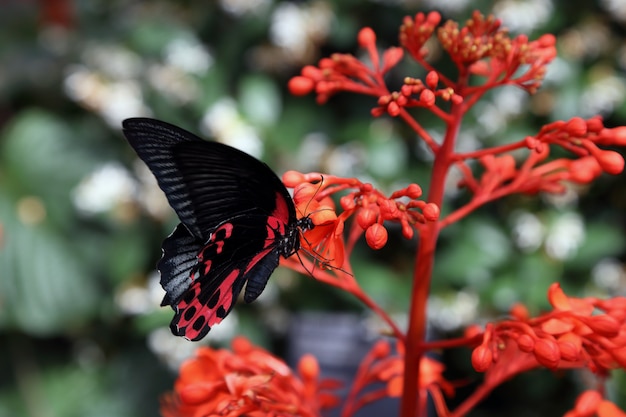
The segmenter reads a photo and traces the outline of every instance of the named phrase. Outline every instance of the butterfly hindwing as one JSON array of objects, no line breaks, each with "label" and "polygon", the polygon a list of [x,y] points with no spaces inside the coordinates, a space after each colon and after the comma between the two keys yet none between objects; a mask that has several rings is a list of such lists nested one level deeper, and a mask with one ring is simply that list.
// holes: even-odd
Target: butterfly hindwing
[{"label": "butterfly hindwing", "polygon": [[[265,222],[260,221],[265,219],[252,216],[246,216],[230,220],[222,224],[214,231],[209,240],[196,256],[196,261],[189,271],[186,289],[182,296],[173,306],[176,313],[171,325],[174,334],[186,337],[191,340],[197,340],[205,336],[212,326],[220,322],[232,309],[238,296],[246,282],[245,302],[251,302],[261,293],[274,269],[278,266],[279,256],[272,234],[276,231],[267,227]],[[164,257],[161,264],[170,262]],[[183,260],[183,256],[178,255],[178,259]]]}]

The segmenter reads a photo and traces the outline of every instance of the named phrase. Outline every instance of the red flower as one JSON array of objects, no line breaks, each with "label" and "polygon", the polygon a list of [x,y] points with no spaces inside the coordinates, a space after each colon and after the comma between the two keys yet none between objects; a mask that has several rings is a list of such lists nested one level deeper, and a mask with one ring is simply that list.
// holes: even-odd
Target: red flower
[{"label": "red flower", "polygon": [[196,357],[185,362],[181,367],[179,377],[175,383],[174,391],[162,397],[161,412],[164,417],[245,416],[297,416],[310,417],[319,416],[322,409],[334,406],[337,399],[324,390],[337,387],[331,381],[319,382],[319,368],[314,357],[306,355],[301,359],[299,367],[299,376],[295,375],[285,363],[262,349],[254,346],[242,336],[233,340],[232,351],[202,347],[197,350]]},{"label": "red flower", "polygon": [[574,409],[567,412],[563,417],[590,417],[594,416],[603,417],[626,417],[626,413],[618,408],[615,404],[603,398],[602,394],[595,390],[588,390],[580,394],[576,402]]},{"label": "red flower", "polygon": [[519,372],[542,365],[550,369],[565,369],[577,367],[586,367],[600,376],[606,376],[610,370],[626,366],[626,298],[618,297],[604,301],[592,297],[584,298],[569,297],[564,294],[557,282],[548,289],[548,298],[554,309],[549,312],[535,318],[529,318],[524,309],[517,305],[512,313],[513,319],[490,324],[486,328],[479,346],[474,349],[472,360],[475,369],[482,372],[487,371],[487,378],[494,385]]}]

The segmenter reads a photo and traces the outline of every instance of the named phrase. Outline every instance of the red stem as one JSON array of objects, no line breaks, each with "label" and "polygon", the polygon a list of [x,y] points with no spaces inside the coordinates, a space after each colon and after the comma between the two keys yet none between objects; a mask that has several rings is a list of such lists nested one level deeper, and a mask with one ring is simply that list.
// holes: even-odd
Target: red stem
[{"label": "red stem", "polygon": [[[420,237],[416,258],[409,316],[409,323],[406,341],[405,370],[405,375],[403,383],[403,394],[401,402],[401,417],[416,417],[420,415],[425,415],[426,405],[419,392],[420,382],[420,362],[425,352],[424,347],[427,320],[426,309],[434,263],[434,255],[439,232],[439,225],[435,221],[423,228]],[[445,181],[449,169],[454,160],[454,147],[463,115],[463,106],[453,105],[451,112],[451,119],[443,143],[436,153],[433,168],[428,201],[441,207],[444,195]]]}]

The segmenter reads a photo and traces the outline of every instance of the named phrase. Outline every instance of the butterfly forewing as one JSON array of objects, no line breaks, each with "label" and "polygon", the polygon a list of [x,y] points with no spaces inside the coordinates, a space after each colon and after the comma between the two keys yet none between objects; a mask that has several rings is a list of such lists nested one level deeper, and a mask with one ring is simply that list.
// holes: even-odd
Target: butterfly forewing
[{"label": "butterfly forewing", "polygon": [[299,244],[295,207],[284,185],[268,166],[243,152],[222,144],[205,141],[190,133],[170,124],[151,119],[140,118],[123,121],[124,133],[133,148],[154,174],[158,183],[181,220],[181,225],[163,242],[163,256],[158,266],[161,273],[161,284],[166,291],[163,304],[170,304],[176,313],[170,327],[174,333],[196,341],[205,336],[213,325],[218,323],[231,311],[239,293],[246,284],[244,299],[249,302],[257,298],[279,261],[279,255],[287,256],[298,250]]}]

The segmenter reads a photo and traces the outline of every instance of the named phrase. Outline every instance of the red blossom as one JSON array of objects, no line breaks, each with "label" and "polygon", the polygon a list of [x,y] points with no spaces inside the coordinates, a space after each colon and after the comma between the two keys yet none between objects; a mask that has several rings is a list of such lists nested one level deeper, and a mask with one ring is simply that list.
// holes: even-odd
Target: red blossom
[{"label": "red blossom", "polygon": [[567,412],[563,417],[591,417],[595,416],[602,417],[626,417],[626,413],[618,408],[615,404],[603,398],[602,394],[595,390],[587,390],[580,394],[573,409]]},{"label": "red blossom", "polygon": [[[405,350],[402,343],[397,343],[394,350],[387,340],[379,340],[361,362],[343,411],[342,415],[352,415],[359,409],[369,403],[385,397],[401,397],[404,375],[404,360]],[[423,357],[419,380],[420,392],[412,395],[424,395],[429,392],[440,416],[447,415],[448,411],[445,404],[444,395],[450,397],[454,395],[454,386],[442,376],[445,368],[443,364],[436,360],[428,357]],[[376,388],[374,384],[382,382],[385,384],[384,388]]]},{"label": "red blossom", "polygon": [[[602,376],[607,375],[609,371],[626,365],[624,354],[626,350],[626,323],[623,312],[626,308],[626,297],[620,300],[612,299],[610,303],[592,297],[584,298],[567,297],[557,282],[548,289],[548,298],[554,310],[531,319],[514,313],[512,319],[487,326],[479,346],[475,348],[471,359],[475,369],[494,373],[501,377],[503,373],[512,375],[522,370],[542,365],[550,369],[564,369],[583,366]],[[507,351],[507,361],[503,360],[501,352]]]},{"label": "red blossom", "polygon": [[[357,221],[352,225],[359,228],[356,233],[352,233],[353,239],[349,242],[350,246],[354,244],[354,239],[365,231],[367,243],[374,249],[381,249],[386,243],[388,234],[384,226],[385,221],[398,222],[402,227],[402,234],[409,239],[413,236],[413,228],[437,220],[439,216],[439,207],[418,199],[422,194],[421,188],[415,183],[395,192],[388,198],[370,184],[361,182],[357,179],[323,175],[317,173],[305,174],[289,171],[283,177],[283,181],[287,187],[294,188],[294,201],[300,217],[309,216],[315,226],[312,230],[306,232],[303,237],[303,246],[332,266],[339,268],[343,265],[346,244],[343,239],[344,225],[350,217],[355,216]],[[330,196],[336,193],[350,191],[340,198],[342,211],[337,215],[334,203]]]},{"label": "red blossom", "polygon": [[326,388],[336,388],[336,382],[319,380],[319,368],[314,357],[306,355],[302,358],[298,367],[300,376],[294,374],[284,362],[258,347],[254,346],[245,338],[239,337],[233,340],[232,351],[202,347],[196,351],[196,356],[183,364],[174,386],[174,391],[163,396],[161,407],[161,412],[164,417],[237,416],[291,416],[312,417],[319,416],[321,410],[334,406],[338,400]]}]

